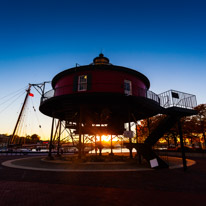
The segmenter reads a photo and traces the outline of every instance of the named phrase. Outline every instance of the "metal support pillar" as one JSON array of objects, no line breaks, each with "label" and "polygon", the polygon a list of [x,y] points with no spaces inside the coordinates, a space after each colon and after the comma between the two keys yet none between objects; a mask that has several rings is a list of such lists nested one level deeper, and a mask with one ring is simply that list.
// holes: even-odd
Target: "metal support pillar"
[{"label": "metal support pillar", "polygon": [[61,155],[60,154],[59,149],[60,151],[60,145],[61,131],[61,122],[59,119],[59,133],[58,140],[57,144],[58,142],[57,147],[57,156]]},{"label": "metal support pillar", "polygon": [[82,144],[81,140],[82,132],[82,109],[80,106],[79,124],[79,141],[78,154],[78,158],[81,159],[82,155]]},{"label": "metal support pillar", "polygon": [[136,143],[138,143],[138,123],[136,123]]},{"label": "metal support pillar", "polygon": [[151,132],[150,131],[150,120],[151,119],[147,118],[147,122],[148,132],[149,133],[148,136],[149,136]]},{"label": "metal support pillar", "polygon": [[[142,163],[141,156],[140,152],[137,150],[138,161],[140,165]],[[138,144],[138,123],[136,123],[136,144]]]},{"label": "metal support pillar", "polygon": [[187,169],[186,159],[185,154],[185,150],[183,140],[182,128],[181,123],[179,118],[178,123],[178,128],[180,137],[180,141],[182,154],[183,168],[185,172]]},{"label": "metal support pillar", "polygon": [[113,155],[113,149],[112,146],[113,148],[112,141],[112,133],[111,135],[111,155]]},{"label": "metal support pillar", "polygon": [[[133,158],[132,149],[132,137],[129,137],[129,141],[130,149],[129,148],[130,152],[130,158],[132,159]],[[130,125],[131,118],[131,114],[130,109],[128,109],[128,113],[129,125],[129,131],[131,131],[131,123]]]},{"label": "metal support pillar", "polygon": [[49,147],[49,151],[48,155],[51,159],[52,156],[51,153],[53,145],[52,146],[53,133],[54,123],[54,119],[53,117],[52,122],[51,133]]},{"label": "metal support pillar", "polygon": [[83,138],[82,141],[82,153],[84,156],[84,152],[85,140],[85,135],[83,133],[82,138]]},{"label": "metal support pillar", "polygon": [[96,133],[95,136],[95,153],[97,157],[97,151],[96,138]]},{"label": "metal support pillar", "polygon": [[102,156],[102,135],[100,135],[100,139],[99,152],[99,156]]}]

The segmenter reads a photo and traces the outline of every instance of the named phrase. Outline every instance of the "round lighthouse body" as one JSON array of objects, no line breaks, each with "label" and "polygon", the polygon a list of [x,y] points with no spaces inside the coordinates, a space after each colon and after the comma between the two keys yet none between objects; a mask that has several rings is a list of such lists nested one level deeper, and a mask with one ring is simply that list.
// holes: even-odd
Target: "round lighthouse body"
[{"label": "round lighthouse body", "polygon": [[83,133],[88,134],[97,134],[100,127],[96,127],[96,125],[106,125],[101,128],[101,132],[105,134],[122,134],[124,129],[124,123],[131,121],[131,117],[135,121],[154,115],[160,112],[159,100],[158,96],[153,93],[148,91],[150,83],[147,77],[135,70],[129,68],[113,65],[109,63],[109,59],[100,54],[99,56],[94,59],[92,64],[68,69],[56,75],[52,80],[53,94],[51,98],[46,98],[48,94],[45,94],[39,110],[46,115],[77,124],[77,134],[79,121],[83,126]]}]

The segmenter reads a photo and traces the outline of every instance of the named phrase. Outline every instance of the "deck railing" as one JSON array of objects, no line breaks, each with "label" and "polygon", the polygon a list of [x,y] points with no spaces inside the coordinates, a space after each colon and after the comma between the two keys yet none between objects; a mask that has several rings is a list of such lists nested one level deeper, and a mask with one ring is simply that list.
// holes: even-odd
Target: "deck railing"
[{"label": "deck railing", "polygon": [[165,107],[163,108],[175,107],[179,107],[183,108],[192,109],[197,106],[196,96],[194,95],[181,92],[173,90],[168,90],[170,91],[167,91],[158,95],[160,99],[160,106]]},{"label": "deck railing", "polygon": [[[167,91],[158,95],[153,92],[152,91],[141,88],[137,88],[136,86],[136,90],[132,92],[134,93],[138,96],[153,100],[161,106],[165,108],[174,107],[178,107],[191,109],[197,106],[196,96],[194,95],[172,90]],[[42,103],[46,100],[51,98],[55,96],[55,93],[59,93],[58,89],[59,90],[64,93],[69,87],[73,87],[70,85],[67,86],[48,91],[42,95],[41,102]]]},{"label": "deck railing", "polygon": [[53,88],[52,90],[50,90],[44,93],[41,98],[41,103],[42,103],[46,100],[50,99],[50,98],[54,97],[55,91]]},{"label": "deck railing", "polygon": [[[160,104],[160,99],[158,95],[153,92],[152,91],[137,87],[134,87],[133,91],[132,91],[135,96],[138,96],[147,98],[152,100]],[[69,85],[67,86],[58,88],[54,90],[54,89],[48,91],[43,94],[41,99],[41,103],[42,103],[46,100],[51,99],[49,98],[55,97],[55,94],[59,94],[57,96],[61,95],[61,94],[63,95],[67,93],[68,89],[72,89],[70,88],[74,86],[73,85]],[[121,86],[111,84],[112,88],[117,88],[118,91],[118,87],[120,87]],[[96,87],[99,87],[100,85],[101,84],[97,84]],[[128,96],[127,94],[124,95]],[[103,86],[102,84],[101,87]],[[124,93],[124,90],[123,91]]]}]

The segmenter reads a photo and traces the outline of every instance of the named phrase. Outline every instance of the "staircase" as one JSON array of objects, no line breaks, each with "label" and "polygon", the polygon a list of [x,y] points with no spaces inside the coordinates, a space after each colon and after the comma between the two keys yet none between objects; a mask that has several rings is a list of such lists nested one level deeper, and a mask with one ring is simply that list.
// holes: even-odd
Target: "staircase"
[{"label": "staircase", "polygon": [[139,152],[146,161],[151,165],[151,160],[156,159],[158,163],[158,166],[154,168],[167,168],[169,167],[167,163],[162,160],[152,149],[152,146],[148,144],[144,143],[140,144],[136,143],[138,144],[134,144],[135,149]]},{"label": "staircase", "polygon": [[147,138],[144,143],[149,145],[152,146],[167,132],[173,127],[178,120],[179,118],[176,116],[171,116],[169,115],[167,116],[162,120],[161,121],[157,127],[158,128],[155,128]]},{"label": "staircase", "polygon": [[156,159],[158,163],[158,167],[155,168],[167,168],[168,166],[168,164],[163,161],[152,149],[152,145],[153,147],[157,141],[167,132],[179,121],[181,117],[186,116],[195,115],[197,112],[195,110],[183,108],[176,107],[166,108],[165,111],[166,117],[160,121],[159,125],[154,129],[148,137],[143,144],[135,144],[134,146],[137,150],[149,164],[151,160]]}]

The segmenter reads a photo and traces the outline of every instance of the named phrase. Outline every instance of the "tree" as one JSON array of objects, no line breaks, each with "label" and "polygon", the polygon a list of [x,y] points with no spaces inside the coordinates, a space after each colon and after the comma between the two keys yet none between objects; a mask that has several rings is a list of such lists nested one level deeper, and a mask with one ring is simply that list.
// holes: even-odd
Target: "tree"
[{"label": "tree", "polygon": [[40,139],[40,137],[36,134],[32,134],[34,135],[31,135],[30,139],[31,137],[31,143],[36,144]]},{"label": "tree", "polygon": [[205,147],[206,145],[206,138],[205,134],[206,122],[206,104],[201,104],[199,105],[195,108],[198,112],[197,116],[196,114],[196,119],[198,123],[198,130],[201,134],[202,133],[204,141]]}]

